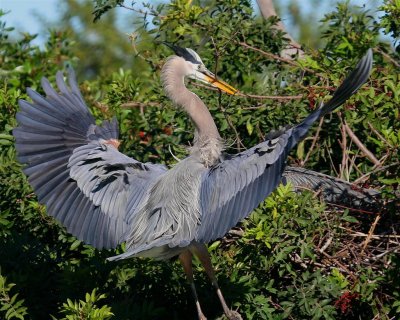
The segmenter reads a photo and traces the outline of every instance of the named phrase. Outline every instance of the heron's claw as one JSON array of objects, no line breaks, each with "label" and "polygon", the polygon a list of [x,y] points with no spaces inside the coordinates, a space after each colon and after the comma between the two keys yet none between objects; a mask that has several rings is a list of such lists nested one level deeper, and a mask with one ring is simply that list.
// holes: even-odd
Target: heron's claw
[{"label": "heron's claw", "polygon": [[243,320],[241,316],[238,312],[233,310],[229,310],[227,314],[226,315],[229,320]]}]

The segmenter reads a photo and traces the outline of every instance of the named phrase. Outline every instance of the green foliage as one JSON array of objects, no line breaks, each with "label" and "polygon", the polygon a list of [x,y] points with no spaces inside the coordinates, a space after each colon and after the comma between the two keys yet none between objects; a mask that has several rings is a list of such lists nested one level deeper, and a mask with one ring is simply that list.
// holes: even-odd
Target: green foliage
[{"label": "green foliage", "polygon": [[[115,47],[129,55],[129,43],[115,31],[114,11],[109,11],[122,1],[95,1],[95,18],[100,18],[97,30],[90,24],[92,8],[85,3],[70,0],[64,7],[70,9],[62,23],[69,31],[52,30],[44,49],[31,45],[34,36],[26,34],[17,42],[8,39],[11,28],[0,22],[0,254],[2,293],[18,314],[29,319],[46,319],[53,315],[69,319],[128,319],[195,319],[196,312],[179,263],[139,259],[110,263],[104,260],[115,251],[98,251],[69,235],[39,204],[17,162],[12,134],[19,99],[26,99],[25,88],[30,87],[40,92],[40,78],[46,75],[53,84],[55,72],[68,64],[81,68],[80,87],[89,107],[98,119],[117,117],[120,125],[123,152],[139,160],[170,164],[176,163],[174,157],[183,158],[193,137],[193,127],[183,112],[175,108],[163,93],[159,78],[160,67],[171,52],[158,41],[167,40],[197,50],[209,68],[244,93],[273,96],[301,96],[291,100],[256,98],[241,96],[228,97],[189,83],[189,87],[203,99],[210,109],[230,152],[234,153],[261,141],[271,129],[287,123],[297,123],[322,101],[326,101],[354,62],[371,46],[375,47],[375,65],[370,81],[339,112],[326,118],[317,135],[314,130],[291,156],[290,162],[353,180],[360,178],[366,183],[381,189],[388,205],[376,226],[375,234],[388,242],[380,243],[373,237],[368,244],[359,234],[368,234],[376,215],[336,210],[321,203],[316,195],[309,193],[293,194],[288,186],[279,188],[243,223],[244,235],[234,241],[229,236],[210,245],[210,251],[225,298],[248,319],[390,319],[400,314],[400,281],[397,275],[400,261],[392,249],[383,251],[394,242],[386,234],[399,232],[399,213],[393,200],[398,197],[400,129],[399,115],[400,77],[394,66],[397,56],[379,38],[379,32],[386,30],[396,11],[397,2],[385,1],[385,16],[380,23],[362,8],[356,10],[347,4],[341,4],[325,18],[325,45],[318,51],[306,50],[306,57],[293,65],[270,57],[278,54],[286,42],[281,32],[271,28],[276,19],[264,21],[255,17],[249,1],[235,0],[213,2],[177,1],[161,5],[145,4],[137,13],[133,61],[115,59],[111,49]],[[197,290],[204,310],[210,319],[217,319],[223,312],[200,264],[195,262]],[[382,169],[377,168],[348,137],[343,138],[343,120],[383,165]],[[111,51],[98,51],[79,41],[91,32],[96,32],[100,38],[97,48]],[[79,17],[84,30],[74,30],[71,16]],[[92,57],[93,79],[86,81]],[[4,317],[8,311],[1,305],[0,317]],[[17,285],[13,288],[4,281],[5,277]],[[369,260],[368,251],[381,258]],[[396,36],[396,25],[389,35]],[[101,288],[102,295],[92,288]]]},{"label": "green foliage", "polygon": [[11,295],[11,289],[16,285],[13,283],[7,283],[7,279],[1,273],[1,268],[0,271],[0,315],[3,315],[5,320],[15,319],[19,319],[23,320],[27,314],[27,309],[24,305],[24,299],[18,300],[18,293]]},{"label": "green foliage", "polygon": [[390,34],[396,42],[396,49],[398,56],[400,53],[400,42],[399,44],[400,36],[400,0],[384,0],[383,2],[384,4],[379,8],[385,13],[381,20],[381,25],[385,34]]},{"label": "green foliage", "polygon": [[96,304],[107,296],[104,294],[97,294],[96,289],[94,289],[91,294],[86,293],[85,297],[85,301],[81,300],[78,302],[67,299],[67,303],[63,303],[61,310],[61,313],[67,315],[60,320],[78,320],[82,319],[93,320],[103,320],[110,319],[113,315],[111,308],[107,306],[103,306],[99,309]]},{"label": "green foliage", "polygon": [[325,31],[323,35],[327,42],[325,50],[328,51],[333,51],[347,57],[355,52],[366,51],[367,48],[376,46],[378,38],[379,28],[375,25],[374,25],[372,16],[370,16],[368,11],[350,6],[349,1],[337,4],[337,11],[327,14],[322,21],[328,24],[329,28]]},{"label": "green foliage", "polygon": [[95,10],[93,12],[94,17],[94,21],[95,21],[99,20],[102,15],[111,9],[124,2],[123,0],[95,0],[94,3]]},{"label": "green foliage", "polygon": [[[60,6],[60,19],[56,25],[51,25],[52,28],[60,29],[68,34],[68,40],[71,45],[71,53],[74,57],[74,61],[80,61],[74,64],[77,66],[77,73],[82,75],[86,79],[92,79],[101,74],[109,74],[121,68],[131,68],[132,64],[131,50],[131,46],[128,40],[128,35],[120,30],[117,26],[116,19],[116,12],[111,12],[96,23],[92,22],[92,14],[93,0],[80,1],[76,0],[64,0]],[[116,3],[122,1],[112,1]]]},{"label": "green foliage", "polygon": [[[336,268],[328,276],[313,266],[318,259],[318,255],[313,244],[323,237],[326,230],[326,221],[328,217],[324,211],[324,206],[310,193],[303,194],[301,197],[293,193],[291,185],[279,187],[250,217],[244,224],[245,233],[238,246],[238,256],[234,259],[243,262],[242,272],[254,276],[255,287],[262,289],[251,294],[247,297],[248,303],[240,306],[240,310],[246,310],[247,318],[258,318],[279,319],[291,316],[299,319],[310,318],[336,319],[338,315],[334,303],[348,284],[345,279]],[[257,300],[264,296],[268,297],[267,306],[252,303],[253,299]],[[278,305],[280,306],[280,310],[273,307]],[[333,234],[336,230],[330,230]]]}]

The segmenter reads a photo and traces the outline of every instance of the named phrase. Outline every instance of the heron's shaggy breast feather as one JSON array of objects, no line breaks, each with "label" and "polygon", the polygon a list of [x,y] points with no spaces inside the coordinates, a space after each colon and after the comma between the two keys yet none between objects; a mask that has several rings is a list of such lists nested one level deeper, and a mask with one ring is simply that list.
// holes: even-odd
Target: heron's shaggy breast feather
[{"label": "heron's shaggy breast feather", "polygon": [[149,197],[135,215],[135,217],[131,222],[131,228],[129,234],[126,239],[127,247],[127,251],[136,252],[135,255],[144,250],[143,254],[148,256],[148,252],[151,248],[163,246],[167,244],[169,248],[178,247],[184,247],[190,244],[190,239],[194,239],[196,228],[200,223],[200,214],[199,193],[202,173],[207,170],[202,163],[193,157],[188,157],[180,162],[173,168],[162,176],[149,191]]}]

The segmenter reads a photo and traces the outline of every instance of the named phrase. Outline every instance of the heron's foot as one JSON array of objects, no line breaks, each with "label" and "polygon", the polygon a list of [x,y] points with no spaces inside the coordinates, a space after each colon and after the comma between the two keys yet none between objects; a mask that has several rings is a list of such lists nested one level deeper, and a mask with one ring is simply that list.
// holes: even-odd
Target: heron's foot
[{"label": "heron's foot", "polygon": [[196,303],[198,314],[198,319],[201,320],[207,320],[206,316],[203,313],[200,307],[200,305],[198,301]]},{"label": "heron's foot", "polygon": [[198,313],[198,316],[199,320],[207,320],[207,319],[203,313]]},{"label": "heron's foot", "polygon": [[243,320],[241,316],[238,312],[233,310],[229,310],[226,314],[227,318],[230,320]]}]

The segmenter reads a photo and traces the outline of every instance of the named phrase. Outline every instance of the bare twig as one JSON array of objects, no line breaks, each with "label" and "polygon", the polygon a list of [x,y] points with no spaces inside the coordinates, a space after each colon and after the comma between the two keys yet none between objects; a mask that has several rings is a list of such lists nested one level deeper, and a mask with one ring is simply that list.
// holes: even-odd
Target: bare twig
[{"label": "bare twig", "polygon": [[247,44],[248,43],[242,42],[238,42],[238,44],[245,48],[258,52],[263,55],[275,60],[277,60],[288,64],[293,66],[300,67],[304,70],[317,75],[322,76],[313,70],[305,67],[300,66],[299,63],[295,62],[290,59],[284,58],[274,54],[264,51],[260,49]]},{"label": "bare twig", "polygon": [[[340,143],[339,141],[339,143],[342,149],[342,159],[340,167],[340,178],[345,180],[348,181],[349,176],[347,170],[346,171],[347,165],[348,156],[347,153],[347,138],[346,133],[342,119],[342,117],[340,117],[341,123],[342,123],[341,130],[340,129],[342,138]],[[344,176],[345,171],[347,173],[346,176],[346,180]]]},{"label": "bare twig", "polygon": [[215,42],[213,37],[211,35],[211,39],[214,49],[214,53],[215,51],[214,56],[215,60],[214,69],[214,74],[217,76],[218,65],[220,54],[217,46]]},{"label": "bare twig", "polygon": [[165,16],[158,14],[155,13],[151,11],[146,11],[139,9],[135,9],[137,8],[127,6],[122,3],[121,2],[118,6],[128,10],[133,11],[140,14],[144,16],[151,15],[149,16],[159,17],[160,19],[164,19],[165,17]]},{"label": "bare twig", "polygon": [[310,148],[306,155],[305,159],[304,160],[301,164],[301,166],[304,166],[308,160],[315,146],[318,139],[319,135],[323,122],[323,118],[321,118],[319,122],[319,124],[317,128],[316,134],[314,135],[312,143]]},{"label": "bare twig", "polygon": [[242,230],[231,229],[228,233],[235,236],[242,237],[243,237],[244,233],[244,231]]},{"label": "bare twig", "polygon": [[369,151],[366,147],[359,139],[352,130],[351,130],[346,121],[344,121],[343,126],[347,133],[351,139],[363,153],[370,161],[374,163],[375,166],[379,167],[383,166],[382,165],[377,158],[373,155],[371,151]]},{"label": "bare twig", "polygon": [[400,251],[400,247],[394,247],[381,253],[373,257],[371,257],[375,260],[377,260],[381,258],[390,253]]},{"label": "bare twig", "polygon": [[241,139],[239,133],[236,128],[232,121],[230,116],[229,115],[226,111],[226,109],[221,102],[221,93],[219,96],[219,100],[218,105],[220,110],[223,114],[230,128],[234,131],[236,138],[237,150],[246,149],[246,148]]},{"label": "bare twig", "polygon": [[157,106],[155,107],[161,106],[161,103],[155,102],[151,102],[143,103],[145,102],[128,101],[128,102],[121,104],[121,108],[137,108],[148,107],[152,107]]},{"label": "bare twig", "polygon": [[[276,24],[275,28],[285,33],[285,37],[289,40],[289,45],[281,51],[280,55],[285,58],[290,59],[297,54],[301,57],[304,56],[304,52],[301,47],[291,36],[286,30],[283,23],[280,19]],[[273,16],[277,16],[277,14],[272,0],[257,0],[258,5],[260,9],[262,16],[266,19]]]},{"label": "bare twig", "polygon": [[400,68],[400,63],[399,63],[395,60],[389,55],[381,50],[382,49],[376,48],[375,48],[372,50],[379,53],[386,58],[393,64],[398,68]]},{"label": "bare twig", "polygon": [[[276,100],[280,101],[287,100],[299,100],[303,98],[303,95],[289,96],[270,96],[256,95],[248,94],[240,92],[238,92],[233,96],[238,97],[249,98],[261,100]],[[206,88],[206,89],[214,91],[219,91],[220,89],[208,86],[208,85],[203,84],[196,82],[191,82],[192,85],[196,87]],[[252,107],[255,108],[260,108],[258,107]]]},{"label": "bare twig", "polygon": [[271,100],[276,100],[280,101],[287,100],[299,100],[303,98],[303,95],[287,96],[268,96],[258,95],[248,94],[240,92],[239,92],[235,94],[238,96],[255,99],[264,100],[270,99]]},{"label": "bare twig", "polygon": [[375,218],[375,219],[369,230],[368,235],[365,240],[361,251],[361,255],[363,254],[374,233],[375,229],[377,224],[380,219],[381,216],[379,215],[378,214]]},{"label": "bare twig", "polygon": [[377,167],[373,169],[373,170],[358,178],[353,182],[356,184],[365,181],[370,175],[375,173],[381,171],[388,169],[390,167],[396,166],[400,165],[400,162],[397,162],[384,166]]},{"label": "bare twig", "polygon": [[[261,54],[270,58],[273,59],[298,67],[300,65],[290,59],[284,58],[279,56],[262,50],[258,48],[252,46],[244,42],[239,42],[239,45],[243,46],[245,48],[261,53]],[[314,72],[315,71],[310,69],[306,71]]]},{"label": "bare twig", "polygon": [[331,167],[335,173],[336,178],[337,177],[339,176],[339,172],[337,170],[334,162],[330,153],[331,152],[327,152],[327,155],[329,159]]},{"label": "bare twig", "polygon": [[355,208],[347,206],[336,204],[338,203],[334,203],[326,202],[328,204],[335,207],[343,209],[347,209],[356,212],[368,214],[376,214],[376,212],[369,211]]},{"label": "bare twig", "polygon": [[333,238],[334,237],[330,236],[325,243],[319,250],[320,253],[324,252],[329,246],[331,243],[333,239]]},{"label": "bare twig", "polygon": [[392,147],[394,146],[388,142],[373,126],[368,120],[368,125],[372,131],[376,134],[379,139],[384,142],[387,146]]},{"label": "bare twig", "polygon": [[339,268],[342,272],[347,273],[351,278],[352,276],[353,280],[357,280],[356,276],[346,267],[348,266],[346,266],[341,263],[336,259],[330,255],[323,251],[320,253],[330,260],[333,260],[334,262]]},{"label": "bare twig", "polygon": [[387,239],[400,239],[400,235],[383,235],[371,234],[373,235],[363,233],[361,232],[355,232],[354,233],[351,229],[339,226],[339,228],[340,228],[347,231],[353,232],[353,233],[349,234],[350,236],[355,237],[361,237],[361,238],[365,237],[370,237],[370,239],[378,240]]}]

